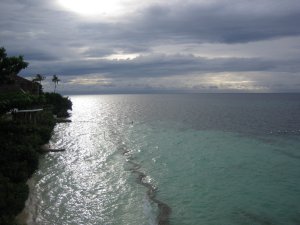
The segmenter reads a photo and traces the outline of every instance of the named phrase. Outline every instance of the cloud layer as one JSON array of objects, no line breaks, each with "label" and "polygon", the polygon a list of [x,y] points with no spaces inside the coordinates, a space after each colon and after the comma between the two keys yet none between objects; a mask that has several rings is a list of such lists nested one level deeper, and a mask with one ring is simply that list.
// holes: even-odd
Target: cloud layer
[{"label": "cloud layer", "polygon": [[300,30],[297,23],[300,19],[300,2],[296,0],[281,1],[277,0],[246,1],[238,0],[201,1],[191,0],[187,1],[175,0],[164,2],[151,0],[140,2],[131,0],[121,16],[100,15],[88,17],[80,15],[62,8],[57,1],[47,3],[35,0],[2,0],[0,10],[0,41],[10,55],[24,55],[30,66],[21,73],[25,76],[31,76],[37,73],[49,75],[58,74],[63,80],[62,86],[65,92],[98,92],[183,91],[207,92],[238,91],[269,92],[300,91],[300,57],[297,51],[300,47]]}]

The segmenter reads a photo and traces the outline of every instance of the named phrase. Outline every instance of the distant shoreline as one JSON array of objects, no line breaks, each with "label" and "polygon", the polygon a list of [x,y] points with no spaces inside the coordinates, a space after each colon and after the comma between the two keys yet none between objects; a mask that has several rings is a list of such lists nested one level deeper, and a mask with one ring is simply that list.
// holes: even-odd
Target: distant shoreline
[{"label": "distant shoreline", "polygon": [[300,94],[299,90],[297,93],[296,91],[292,92],[233,92],[235,91],[229,92],[186,92],[170,91],[167,91],[163,92],[94,92],[96,93],[90,92],[83,92],[81,93],[67,92],[62,95],[68,96],[89,95],[191,95],[240,95],[285,95],[287,94],[298,95]]}]

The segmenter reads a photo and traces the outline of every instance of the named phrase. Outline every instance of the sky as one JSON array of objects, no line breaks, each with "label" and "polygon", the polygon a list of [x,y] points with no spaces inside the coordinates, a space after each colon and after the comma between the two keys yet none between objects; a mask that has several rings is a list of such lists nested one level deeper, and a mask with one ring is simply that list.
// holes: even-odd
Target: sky
[{"label": "sky", "polygon": [[36,74],[45,75],[44,90],[53,90],[52,75],[56,74],[61,80],[58,86],[58,92],[70,94],[119,93],[186,92],[190,93],[231,92],[300,92],[300,0],[164,0],[54,0],[50,1],[34,0],[0,0],[0,46],[5,47],[9,56],[22,55],[29,64],[28,68],[22,71],[21,75],[29,79]]}]

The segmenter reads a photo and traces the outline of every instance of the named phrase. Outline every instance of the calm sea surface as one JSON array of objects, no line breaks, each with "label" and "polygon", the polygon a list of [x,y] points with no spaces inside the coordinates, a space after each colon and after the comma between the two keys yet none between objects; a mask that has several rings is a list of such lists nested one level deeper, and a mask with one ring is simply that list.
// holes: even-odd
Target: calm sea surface
[{"label": "calm sea surface", "polygon": [[150,225],[154,224],[193,225],[300,225],[300,94],[176,94],[172,95],[108,95],[70,96],[73,102],[72,123],[57,125],[50,144],[54,148],[66,148],[65,152],[47,154],[41,157],[40,168],[29,182],[31,192],[26,208],[29,214],[28,225]]}]

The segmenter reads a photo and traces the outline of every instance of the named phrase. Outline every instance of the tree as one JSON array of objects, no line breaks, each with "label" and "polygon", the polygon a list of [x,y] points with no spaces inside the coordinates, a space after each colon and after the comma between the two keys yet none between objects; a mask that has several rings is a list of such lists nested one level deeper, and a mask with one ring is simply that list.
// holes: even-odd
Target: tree
[{"label": "tree", "polygon": [[41,83],[44,79],[45,81],[45,76],[43,76],[40,74],[36,74],[35,79],[34,77],[32,81],[37,82],[41,85]]},{"label": "tree", "polygon": [[38,92],[38,96],[41,92],[42,94],[42,84],[41,83],[44,79],[45,81],[45,76],[43,76],[40,74],[36,74],[35,78],[32,79],[33,82],[38,82],[40,86],[39,87]]},{"label": "tree", "polygon": [[56,88],[58,84],[58,82],[61,80],[56,76],[58,75],[53,75],[52,81],[54,84],[54,94],[56,92]]},{"label": "tree", "polygon": [[3,47],[1,47],[0,50],[0,83],[8,83],[13,82],[13,76],[14,76],[19,73],[22,69],[25,69],[28,65],[28,63],[24,61],[23,56],[19,55],[20,56],[7,57],[6,49]]}]

